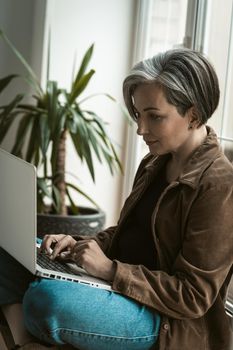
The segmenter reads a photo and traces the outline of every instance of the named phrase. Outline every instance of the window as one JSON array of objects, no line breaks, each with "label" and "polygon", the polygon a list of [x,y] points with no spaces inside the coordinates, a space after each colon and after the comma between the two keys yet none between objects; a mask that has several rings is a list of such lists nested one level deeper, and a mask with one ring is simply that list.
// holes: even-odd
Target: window
[{"label": "window", "polygon": [[[150,22],[150,26],[148,34],[149,38],[148,42],[148,46],[145,57],[151,57],[159,52],[165,51],[176,47],[183,46],[183,43],[186,37],[187,39],[186,32],[187,12],[188,8],[188,0],[153,0],[151,3]],[[148,152],[148,148],[144,142],[137,141],[140,142],[140,159]]]},{"label": "window", "polygon": [[149,56],[153,56],[157,52],[164,51],[183,43],[185,33],[187,10],[188,0],[154,0],[152,3],[151,19],[151,23],[149,45],[149,51],[148,49]]},{"label": "window", "polygon": [[207,55],[215,66],[219,79],[221,95],[218,109],[208,123],[213,126],[218,135],[226,154],[232,162],[233,160],[233,102],[231,97],[233,85],[233,72],[232,68],[233,62],[233,4],[232,0],[226,0],[223,7],[218,0],[208,0],[205,31],[203,50]]}]

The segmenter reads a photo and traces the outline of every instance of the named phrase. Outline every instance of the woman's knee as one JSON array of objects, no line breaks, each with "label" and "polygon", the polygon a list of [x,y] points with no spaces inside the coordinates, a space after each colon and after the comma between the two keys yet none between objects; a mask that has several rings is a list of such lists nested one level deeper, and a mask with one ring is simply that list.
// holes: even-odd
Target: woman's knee
[{"label": "woman's knee", "polygon": [[54,329],[58,327],[59,313],[59,307],[58,309],[59,301],[56,294],[53,288],[49,288],[48,285],[42,281],[36,281],[31,284],[29,288],[26,292],[24,296],[23,303],[24,316],[25,324],[28,330],[33,334],[38,337],[43,339],[45,334],[51,334]]}]

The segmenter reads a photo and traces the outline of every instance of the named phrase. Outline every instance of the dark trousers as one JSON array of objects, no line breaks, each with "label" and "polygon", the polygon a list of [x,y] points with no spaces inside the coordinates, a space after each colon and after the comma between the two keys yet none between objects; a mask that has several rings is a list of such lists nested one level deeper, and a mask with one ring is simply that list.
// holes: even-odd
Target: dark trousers
[{"label": "dark trousers", "polygon": [[0,305],[3,305],[17,303],[21,303],[24,295],[29,285],[35,278],[31,273],[12,257],[4,250],[0,246]]}]

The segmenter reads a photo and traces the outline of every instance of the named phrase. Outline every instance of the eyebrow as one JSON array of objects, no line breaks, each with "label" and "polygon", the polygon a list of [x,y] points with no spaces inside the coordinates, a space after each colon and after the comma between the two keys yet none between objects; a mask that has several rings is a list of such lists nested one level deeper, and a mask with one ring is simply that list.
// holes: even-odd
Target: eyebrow
[{"label": "eyebrow", "polygon": [[154,110],[159,110],[159,108],[153,107],[146,107],[148,108],[143,109],[143,111]]}]

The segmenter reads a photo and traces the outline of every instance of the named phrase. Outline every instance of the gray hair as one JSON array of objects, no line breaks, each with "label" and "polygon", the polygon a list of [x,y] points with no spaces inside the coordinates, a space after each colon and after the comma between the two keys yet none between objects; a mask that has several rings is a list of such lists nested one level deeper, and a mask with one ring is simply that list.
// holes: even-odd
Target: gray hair
[{"label": "gray hair", "polygon": [[215,70],[208,60],[200,53],[196,51],[187,49],[173,49],[156,55],[153,57],[140,62],[134,66],[130,74],[125,79],[123,85],[123,93],[126,105],[131,116],[135,120],[136,118],[133,105],[133,93],[138,85],[152,83],[159,84],[162,88],[168,102],[176,106],[178,112],[183,116],[190,107],[194,107],[201,125],[206,123],[216,109],[218,105],[220,93],[218,79]]}]

